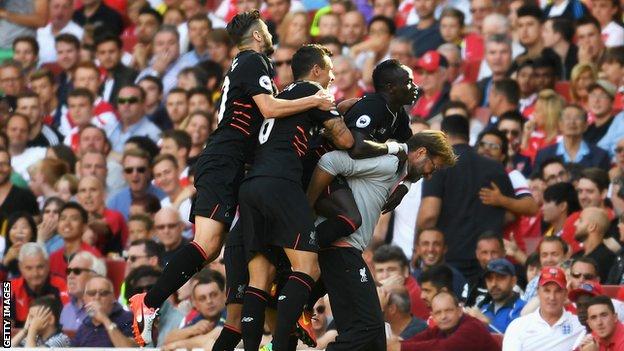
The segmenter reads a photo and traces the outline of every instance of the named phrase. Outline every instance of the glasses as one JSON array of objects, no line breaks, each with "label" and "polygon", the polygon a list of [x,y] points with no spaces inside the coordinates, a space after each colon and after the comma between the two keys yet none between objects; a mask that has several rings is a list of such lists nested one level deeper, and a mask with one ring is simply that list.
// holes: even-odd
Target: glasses
[{"label": "glasses", "polygon": [[624,147],[616,147],[615,150],[616,153],[622,153],[624,151]]},{"label": "glasses", "polygon": [[153,288],[154,286],[152,283],[151,285],[141,286],[139,286],[135,287],[136,292],[139,293],[144,292],[142,293],[147,292]]},{"label": "glasses", "polygon": [[147,169],[147,167],[143,166],[139,167],[128,167],[124,168],[124,172],[127,174],[131,174],[135,171],[141,174],[145,173]]},{"label": "glasses", "polygon": [[592,274],[587,274],[577,273],[571,272],[570,274],[573,278],[578,279],[582,278],[581,277],[585,280],[594,280],[596,277],[596,275]]},{"label": "glasses", "polygon": [[141,100],[137,97],[133,96],[131,97],[123,98],[119,97],[117,100],[117,104],[119,105],[124,104],[134,104],[139,102]]},{"label": "glasses", "polygon": [[478,145],[479,145],[479,147],[496,150],[500,150],[501,149],[501,145],[484,141],[480,141]]},{"label": "glasses", "polygon": [[317,314],[324,314],[326,309],[324,305],[320,305],[315,308],[316,315]]},{"label": "glasses", "polygon": [[128,262],[133,263],[140,259],[150,257],[149,255],[138,255],[134,256],[130,256],[126,257],[126,261],[130,261]]},{"label": "glasses", "polygon": [[94,271],[90,269],[78,268],[67,268],[66,271],[66,275],[68,276],[73,273],[73,274],[78,275],[82,274],[84,272],[93,272],[94,274]]},{"label": "glasses", "polygon": [[108,290],[87,290],[84,294],[90,297],[94,297],[97,295],[101,296],[102,297],[107,297],[111,295],[112,293],[112,291]]},{"label": "glasses", "polygon": [[274,60],[273,62],[275,66],[279,67],[285,65],[291,66],[290,65],[292,64],[292,60],[276,61]]},{"label": "glasses", "polygon": [[178,223],[174,223],[157,225],[155,227],[156,230],[172,229],[176,229],[179,225],[179,221]]},{"label": "glasses", "polygon": [[503,133],[508,135],[512,135],[514,137],[519,137],[520,133],[520,131],[519,130],[503,129],[498,130]]}]

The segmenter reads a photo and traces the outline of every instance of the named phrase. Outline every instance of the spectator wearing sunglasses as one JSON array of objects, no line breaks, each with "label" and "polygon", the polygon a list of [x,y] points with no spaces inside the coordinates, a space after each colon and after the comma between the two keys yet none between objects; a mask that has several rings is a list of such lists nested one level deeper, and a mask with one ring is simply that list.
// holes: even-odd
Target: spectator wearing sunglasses
[{"label": "spectator wearing sunglasses", "polygon": [[155,233],[159,241],[164,247],[164,252],[162,256],[162,263],[164,267],[174,255],[183,248],[187,241],[182,235],[184,227],[184,225],[180,217],[180,213],[176,210],[170,207],[166,207],[157,212],[154,219],[154,223]]},{"label": "spectator wearing sunglasses", "polygon": [[145,100],[146,94],[142,87],[135,85],[127,85],[120,89],[117,99],[117,106],[120,118],[120,122],[112,131],[109,135],[109,139],[113,147],[113,151],[121,153],[125,143],[128,139],[134,136],[147,136],[155,142],[159,140],[161,131],[157,126],[146,117]]},{"label": "spectator wearing sunglasses", "polygon": [[138,201],[144,198],[149,194],[161,199],[165,196],[164,192],[155,186],[151,184],[151,171],[149,167],[151,157],[147,152],[139,148],[132,148],[124,152],[122,159],[124,178],[128,186],[124,187],[111,197],[107,203],[107,207],[118,211],[122,213],[126,219],[129,217],[130,209],[133,202]]},{"label": "spectator wearing sunglasses", "polygon": [[115,300],[112,283],[107,277],[96,275],[88,280],[85,286],[84,297],[85,309],[88,315],[80,326],[76,333],[75,337],[72,341],[72,347],[136,347],[136,344],[132,338],[132,314],[124,310]]},{"label": "spectator wearing sunglasses", "polygon": [[100,258],[102,254],[94,247],[82,241],[82,236],[87,229],[88,219],[88,212],[79,204],[75,202],[69,202],[64,205],[60,211],[58,229],[63,241],[63,247],[50,255],[50,272],[53,274],[63,278],[67,278],[67,273],[68,261],[76,254],[80,251],[87,251]]},{"label": "spectator wearing sunglasses", "polygon": [[88,251],[80,251],[71,259],[66,269],[67,279],[67,289],[70,299],[69,303],[64,306],[60,314],[60,323],[64,332],[71,334],[75,333],[87,316],[87,313],[84,307],[84,302],[83,297],[85,285],[90,278],[96,275],[106,276],[107,271],[104,262]]}]

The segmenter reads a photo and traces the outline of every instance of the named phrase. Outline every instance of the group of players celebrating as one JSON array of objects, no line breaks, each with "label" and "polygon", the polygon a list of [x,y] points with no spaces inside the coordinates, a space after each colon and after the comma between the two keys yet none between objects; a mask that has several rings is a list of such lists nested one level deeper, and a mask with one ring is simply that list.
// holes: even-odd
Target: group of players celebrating
[{"label": "group of players celebrating", "polygon": [[299,338],[309,345],[316,345],[310,321],[315,300],[328,293],[338,333],[336,340],[328,346],[327,350],[386,350],[386,340],[383,318],[374,280],[361,255],[371,241],[373,230],[382,210],[397,205],[411,183],[455,162],[455,155],[444,134],[436,131],[424,131],[412,136],[404,106],[413,104],[419,93],[410,69],[393,59],[380,63],[373,72],[374,92],[357,101],[347,101],[337,107],[327,89],[333,78],[331,52],[321,45],[304,45],[293,56],[292,69],[295,82],[278,94],[273,83],[274,71],[269,57],[273,48],[271,35],[256,10],[236,15],[226,28],[240,50],[224,80],[218,114],[219,126],[211,136],[197,163],[195,185],[197,192],[191,215],[195,225],[195,237],[168,264],[159,280],[150,291],[130,298],[135,338],[141,346],[152,344],[153,327],[159,308],[166,299],[209,262],[217,258],[223,245],[228,290],[227,320],[212,350],[233,350],[242,339],[245,351],[258,351],[263,333],[266,307],[275,309],[272,348],[277,351],[294,350]]}]

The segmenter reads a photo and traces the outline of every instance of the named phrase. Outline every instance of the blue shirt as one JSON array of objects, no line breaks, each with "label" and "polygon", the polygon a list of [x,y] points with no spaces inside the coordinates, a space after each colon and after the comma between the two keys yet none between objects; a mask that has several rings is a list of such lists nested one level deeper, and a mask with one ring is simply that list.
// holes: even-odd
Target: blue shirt
[{"label": "blue shirt", "polygon": [[406,340],[411,338],[417,334],[427,329],[427,323],[420,319],[415,317],[412,317],[411,321],[399,335],[402,340]]},{"label": "blue shirt", "polygon": [[74,331],[78,330],[84,321],[88,316],[84,307],[85,306],[79,307],[77,301],[76,297],[71,297],[70,302],[64,306],[60,315],[60,323],[62,326],[63,330],[67,330]]},{"label": "blue shirt", "polygon": [[[75,337],[72,341],[72,347],[114,347],[108,335],[108,332],[103,324],[96,326],[92,323],[92,319],[88,316],[77,331]],[[133,316],[131,312],[123,310],[123,308],[116,301],[109,317],[112,322],[116,324],[120,332],[129,337],[133,337],[132,326],[132,322]]]},{"label": "blue shirt", "polygon": [[[122,213],[127,221],[128,220],[130,207],[132,203],[132,197],[130,189],[128,185],[120,190],[115,194],[111,197],[107,203],[107,207],[118,211]],[[160,189],[151,184],[150,184],[147,190],[147,192],[155,196],[160,200],[167,195]]]},{"label": "blue shirt", "polygon": [[169,65],[164,73],[161,75],[155,70],[152,67],[153,63],[155,59],[153,58],[150,63],[149,66],[142,70],[134,81],[138,83],[142,78],[150,75],[156,77],[160,78],[163,84],[163,96],[167,96],[170,90],[174,88],[177,84],[177,76],[182,69],[192,66],[182,60],[182,57],[179,57],[176,61]]},{"label": "blue shirt", "polygon": [[210,59],[210,57],[207,51],[206,52],[206,53],[202,55],[198,54],[196,50],[192,50],[184,54],[180,59],[182,66],[188,67],[193,66],[200,62],[205,61]]},{"label": "blue shirt", "polygon": [[488,326],[489,332],[504,334],[507,328],[512,321],[520,316],[522,310],[526,303],[524,300],[520,299],[518,294],[514,293],[514,297],[506,303],[495,312],[495,305],[494,301],[484,305],[481,308],[481,312],[490,319],[490,323]]},{"label": "blue shirt", "polygon": [[125,141],[134,136],[147,136],[157,144],[160,138],[161,130],[145,116],[136,123],[131,126],[125,131],[123,131],[122,123],[118,123],[109,136],[112,147],[115,152],[123,153]]},{"label": "blue shirt", "polygon": [[557,143],[557,148],[556,153],[558,156],[562,156],[565,163],[580,163],[584,157],[590,153],[590,149],[585,141],[581,141],[580,147],[576,155],[575,159],[571,159],[567,152],[564,145],[564,141],[562,140]]},{"label": "blue shirt", "polygon": [[46,250],[49,254],[63,247],[64,243],[63,239],[60,235],[60,234],[56,233],[49,239],[45,242],[45,246]]},{"label": "blue shirt", "polygon": [[615,149],[619,140],[624,138],[624,110],[615,116],[609,128],[604,136],[598,141],[597,146],[607,151],[612,158],[615,154]]}]

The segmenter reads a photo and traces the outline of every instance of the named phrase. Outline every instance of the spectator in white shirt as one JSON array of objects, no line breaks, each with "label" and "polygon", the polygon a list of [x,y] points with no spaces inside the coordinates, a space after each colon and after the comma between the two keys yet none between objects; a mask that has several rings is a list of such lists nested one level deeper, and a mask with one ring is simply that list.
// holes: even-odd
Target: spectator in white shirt
[{"label": "spectator in white shirt", "polygon": [[39,56],[39,64],[57,61],[57,54],[54,46],[50,45],[58,34],[65,33],[71,34],[81,39],[84,32],[82,27],[71,20],[74,12],[73,0],[50,0],[49,5],[49,14],[50,22],[44,27],[37,29],[37,41],[40,47]]},{"label": "spectator in white shirt", "polygon": [[30,129],[29,120],[26,116],[19,114],[14,114],[9,117],[6,126],[6,132],[9,140],[8,149],[11,156],[11,165],[14,171],[20,174],[24,180],[29,181],[30,176],[27,168],[46,156],[46,147],[27,147]]},{"label": "spectator in white shirt", "polygon": [[567,297],[566,278],[563,270],[556,267],[544,267],[540,273],[538,293],[540,304],[540,308],[534,312],[514,320],[507,328],[503,342],[503,351],[543,350],[556,351],[569,351],[579,344],[585,329],[574,315],[563,309]]},{"label": "spectator in white shirt", "polygon": [[621,15],[619,9],[619,0],[592,0],[590,8],[591,14],[597,19],[600,24],[602,37],[605,46],[609,47],[620,46],[624,44],[624,28],[619,23],[618,15]]},{"label": "spectator in white shirt", "polygon": [[164,191],[168,195],[161,200],[161,207],[171,207],[179,211],[181,217],[184,223],[190,226],[189,218],[191,207],[190,193],[184,190],[179,181],[180,168],[176,159],[173,155],[164,153],[157,156],[152,163],[152,172],[154,176],[155,185]]}]

